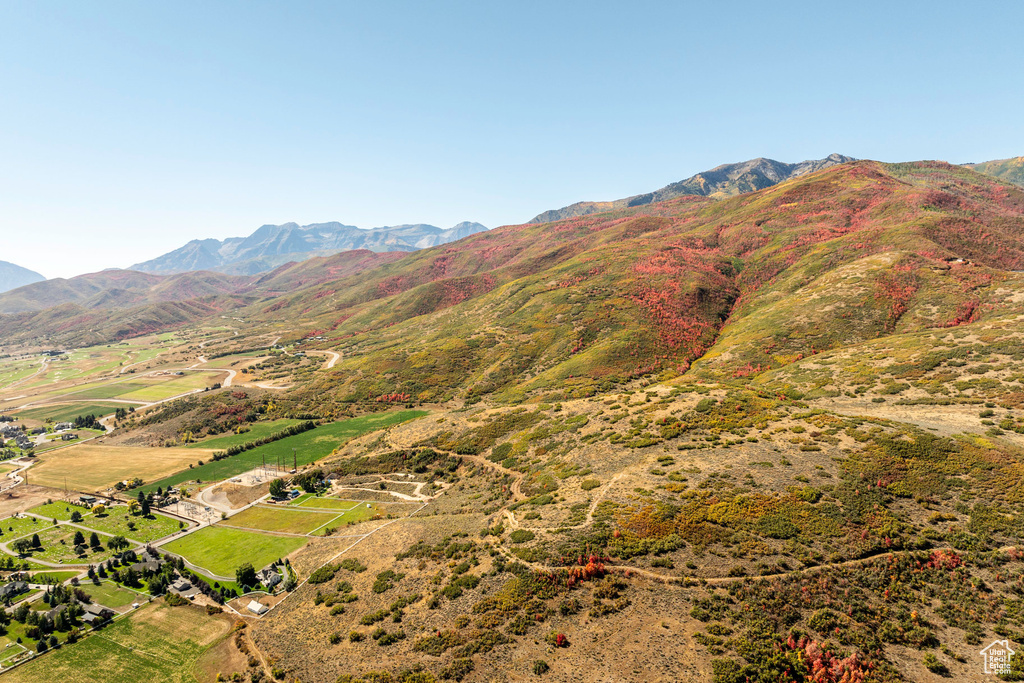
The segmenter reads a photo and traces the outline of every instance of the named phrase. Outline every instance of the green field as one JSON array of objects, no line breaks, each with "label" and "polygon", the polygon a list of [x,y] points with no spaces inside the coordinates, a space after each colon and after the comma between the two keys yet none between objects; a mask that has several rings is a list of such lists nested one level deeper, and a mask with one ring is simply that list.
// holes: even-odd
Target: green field
[{"label": "green field", "polygon": [[62,582],[82,574],[82,570],[49,570],[47,571],[40,571],[32,573],[31,580],[32,583],[53,583]]},{"label": "green field", "polygon": [[223,618],[210,617],[196,607],[170,607],[161,602],[154,602],[103,629],[101,634],[91,635],[70,647],[64,647],[4,674],[5,681],[31,683],[42,681],[60,681],[64,683],[136,683],[143,681],[166,683],[195,683],[194,669],[201,655],[224,638],[230,631],[230,622]]},{"label": "green field", "polygon": [[[77,565],[92,564],[108,560],[114,553],[102,545],[96,552],[89,548],[85,556],[80,558],[75,554],[73,540],[77,528],[63,525],[57,526],[51,525],[38,532],[42,550],[36,550],[29,553],[27,557],[46,562]],[[111,538],[100,534],[100,542],[104,544]],[[83,531],[86,542],[88,542],[89,532]]]},{"label": "green field", "polygon": [[69,521],[73,512],[78,512],[84,516],[90,514],[90,508],[65,502],[52,502],[35,506],[27,510],[28,513],[41,516],[49,520],[56,519],[62,521]]},{"label": "green field", "polygon": [[277,559],[285,556],[305,545],[309,539],[295,536],[279,536],[212,525],[164,545],[161,549],[180,555],[193,564],[219,576],[233,577],[238,566],[248,562],[258,569]]},{"label": "green field", "polygon": [[336,498],[329,498],[310,495],[306,496],[301,496],[293,501],[292,505],[300,507],[345,511],[353,509],[359,503],[352,501],[341,500]]},{"label": "green field", "polygon": [[41,520],[34,517],[26,518],[24,517],[16,519],[12,517],[0,520],[0,542],[8,543],[20,537],[45,530],[52,526],[52,522],[45,520]]},{"label": "green field", "polygon": [[337,513],[309,511],[294,508],[254,506],[224,521],[227,525],[260,530],[299,534],[306,534],[326,525],[338,516]]},{"label": "green field", "polygon": [[97,516],[92,514],[90,508],[62,502],[53,502],[29,508],[28,513],[39,515],[49,520],[69,521],[72,513],[77,511],[84,517],[77,525],[111,535],[121,535],[144,543],[159,539],[177,532],[179,528],[177,520],[155,513],[148,517],[144,517],[139,514],[129,514],[127,506],[120,505],[109,507],[104,515]]},{"label": "green field", "polygon": [[149,596],[142,596],[135,592],[121,587],[111,582],[103,582],[98,585],[86,580],[81,585],[82,590],[91,597],[93,601],[115,610],[129,605],[136,601],[145,602]]},{"label": "green field", "polygon": [[[177,520],[153,512],[150,517],[144,517],[140,514],[132,515],[127,513],[127,508],[123,506],[116,506],[108,509],[108,513],[101,516],[87,515],[80,524],[95,530],[113,535],[121,535],[144,543],[153,541],[170,535],[179,531],[179,524]],[[134,529],[129,528],[129,524],[134,525]]]},{"label": "green field", "polygon": [[201,389],[212,386],[217,382],[215,373],[192,373],[157,383],[151,383],[130,392],[121,394],[120,397],[127,400],[134,400],[149,402],[159,401],[197,389]]},{"label": "green field", "polygon": [[209,438],[197,443],[190,444],[186,447],[224,450],[232,446],[241,445],[283,430],[302,421],[295,419],[280,419],[264,422],[258,422],[251,425],[249,431],[241,434],[231,434]]},{"label": "green field", "polygon": [[250,450],[243,453],[186,470],[146,485],[141,489],[147,492],[195,480],[218,481],[232,477],[258,467],[264,460],[268,463],[276,463],[279,458],[287,465],[293,462],[293,447],[298,465],[305,465],[327,456],[337,447],[356,437],[425,415],[427,411],[413,410],[404,410],[369,415],[333,423]]},{"label": "green field", "polygon": [[77,417],[92,414],[98,417],[112,413],[118,408],[139,407],[142,403],[118,403],[98,401],[69,404],[51,405],[16,412],[16,418],[43,421],[50,419],[56,422],[65,421],[72,421]]}]

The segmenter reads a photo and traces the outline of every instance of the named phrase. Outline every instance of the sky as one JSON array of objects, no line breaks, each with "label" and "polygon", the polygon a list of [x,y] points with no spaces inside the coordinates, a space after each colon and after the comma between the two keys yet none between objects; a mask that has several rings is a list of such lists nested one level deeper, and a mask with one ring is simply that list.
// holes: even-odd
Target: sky
[{"label": "sky", "polygon": [[763,156],[791,162],[836,153],[888,161],[939,159],[960,163],[1024,155],[1024,55],[1019,32],[1024,23],[1024,2],[842,2],[787,2],[430,2],[116,2],[0,0],[0,258],[58,278],[146,261],[196,238],[243,236],[265,223],[338,221],[362,227],[424,222],[444,227],[469,219],[491,227],[526,221],[539,212],[583,200],[608,200],[653,190],[717,165]]}]

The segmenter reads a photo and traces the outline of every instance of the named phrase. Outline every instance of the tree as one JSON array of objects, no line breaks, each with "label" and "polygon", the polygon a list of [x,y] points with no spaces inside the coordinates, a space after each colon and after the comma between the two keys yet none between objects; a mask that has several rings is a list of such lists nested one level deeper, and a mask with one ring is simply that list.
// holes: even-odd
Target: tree
[{"label": "tree", "polygon": [[149,503],[148,499],[144,499],[141,504],[141,514],[145,517],[149,517],[151,513],[150,503]]},{"label": "tree", "polygon": [[144,503],[146,499],[144,492],[140,490],[138,493],[137,498],[137,502],[141,507]]},{"label": "tree", "polygon": [[42,548],[41,544],[40,539],[37,533],[34,533],[31,540],[31,546],[34,548]]},{"label": "tree", "polygon": [[98,504],[91,509],[92,513],[97,516],[102,515],[106,512],[106,507],[102,504]]},{"label": "tree", "polygon": [[116,551],[124,549],[129,547],[130,543],[124,537],[120,535],[116,535],[109,540],[107,544],[109,548]]},{"label": "tree", "polygon": [[128,506],[128,510],[130,514],[136,514],[141,508],[141,504],[137,501],[134,500],[129,502]]},{"label": "tree", "polygon": [[284,479],[277,478],[272,481],[269,486],[269,493],[275,498],[280,498],[284,497],[287,489]]},{"label": "tree", "polygon": [[21,538],[14,541],[10,546],[20,555],[24,555],[30,552],[34,546],[33,545],[31,540],[25,538]]},{"label": "tree", "polygon": [[73,544],[76,546],[83,545],[85,544],[85,540],[84,536],[80,530],[76,530],[73,539]]},{"label": "tree", "polygon": [[92,532],[90,536],[89,543],[90,547],[94,549],[100,548],[101,544],[98,536],[96,532]]},{"label": "tree", "polygon": [[241,586],[254,586],[258,583],[255,571],[251,563],[244,563],[236,569],[236,582]]},{"label": "tree", "polygon": [[70,521],[73,523],[78,523],[82,521],[82,514],[78,511],[74,511],[71,515]]}]

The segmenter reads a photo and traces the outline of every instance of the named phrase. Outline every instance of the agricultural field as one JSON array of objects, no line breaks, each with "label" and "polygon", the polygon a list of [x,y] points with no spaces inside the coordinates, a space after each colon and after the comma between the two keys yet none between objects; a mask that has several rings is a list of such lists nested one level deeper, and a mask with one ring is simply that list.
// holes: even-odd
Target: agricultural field
[{"label": "agricultural field", "polygon": [[115,610],[119,610],[130,605],[135,602],[147,602],[150,597],[122,587],[109,581],[103,581],[99,585],[87,580],[81,583],[82,590],[91,597],[93,601]]},{"label": "agricultural field", "polygon": [[31,420],[41,422],[48,420],[55,422],[73,421],[76,417],[94,415],[98,417],[113,413],[117,408],[140,407],[142,403],[127,403],[103,401],[82,401],[82,402],[48,405],[19,411],[13,415],[20,419]]},{"label": "agricultural field", "polygon": [[261,506],[257,505],[249,508],[240,513],[229,518],[221,523],[231,526],[266,531],[296,534],[308,534],[327,525],[333,526],[333,521],[340,517],[337,513],[309,511],[281,506]]},{"label": "agricultural field", "polygon": [[208,460],[213,452],[203,449],[109,446],[89,442],[39,457],[40,462],[29,470],[29,478],[32,483],[63,489],[65,484],[78,490],[93,491],[103,490],[121,481],[138,477],[146,481],[152,481],[195,464],[200,460]]},{"label": "agricultural field", "polygon": [[149,604],[71,647],[66,647],[4,674],[12,682],[36,683],[40,681],[60,681],[64,683],[137,683],[142,680],[165,683],[197,683],[195,667],[203,654],[226,637],[230,631],[233,620],[224,616],[208,616],[201,609],[189,606],[170,607],[160,601]]},{"label": "agricultural field", "polygon": [[153,481],[148,477],[137,475],[149,482],[141,489],[147,492],[154,491],[159,487],[177,486],[187,481],[218,481],[238,475],[260,466],[264,461],[269,464],[275,464],[280,460],[285,467],[293,464],[293,454],[299,466],[320,460],[351,439],[426,415],[426,411],[410,410],[373,414],[323,425],[309,431],[273,442],[218,461],[212,462]]},{"label": "agricultural field", "polygon": [[247,561],[258,569],[303,547],[309,538],[293,536],[282,536],[230,528],[218,525],[206,527],[164,545],[160,549],[180,555],[192,563],[218,576],[234,577],[235,569]]},{"label": "agricultural field", "polygon": [[281,431],[286,428],[302,422],[301,420],[286,418],[253,423],[249,425],[249,430],[239,434],[231,434],[213,437],[185,446],[192,448],[199,448],[219,450],[224,450],[232,446],[245,444]]}]

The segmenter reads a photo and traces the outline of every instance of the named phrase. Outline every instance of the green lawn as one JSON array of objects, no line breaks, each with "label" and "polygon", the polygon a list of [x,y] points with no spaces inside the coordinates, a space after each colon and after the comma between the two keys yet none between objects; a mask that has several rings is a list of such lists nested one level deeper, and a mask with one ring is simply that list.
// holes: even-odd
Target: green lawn
[{"label": "green lawn", "polygon": [[332,423],[223,459],[185,470],[141,487],[145,492],[154,491],[159,487],[165,488],[193,480],[218,481],[249,471],[260,465],[265,459],[267,463],[275,463],[280,459],[287,466],[293,463],[293,448],[298,465],[305,465],[327,456],[336,448],[356,437],[425,415],[427,411],[413,410],[404,410],[374,414]]},{"label": "green lawn", "polygon": [[180,555],[192,563],[216,575],[233,577],[238,566],[248,562],[258,569],[277,559],[285,556],[305,545],[309,539],[302,537],[273,535],[218,526],[204,528],[164,545],[161,549]]},{"label": "green lawn", "polygon": [[224,450],[232,446],[240,445],[283,430],[288,427],[303,421],[295,419],[279,419],[270,421],[258,422],[250,425],[250,431],[240,434],[232,434],[212,437],[196,443],[190,444],[186,447]]},{"label": "green lawn", "polygon": [[293,504],[302,507],[333,510],[346,511],[352,509],[359,504],[353,501],[341,500],[334,498],[318,497],[313,495],[305,497],[300,496]]},{"label": "green lawn", "polygon": [[[129,514],[127,506],[119,505],[110,507],[104,515],[98,516],[93,515],[89,508],[62,502],[53,502],[31,508],[27,512],[44,516],[47,520],[56,519],[69,522],[72,512],[78,511],[83,517],[79,525],[94,530],[112,535],[120,535],[142,542],[150,542],[171,535],[179,530],[178,521],[154,512],[150,517]],[[129,524],[133,525],[134,529],[129,528]]]},{"label": "green lawn", "polygon": [[43,421],[49,418],[56,422],[61,421],[72,421],[77,417],[91,414],[98,416],[110,414],[120,407],[126,409],[130,406],[139,407],[141,403],[118,403],[95,401],[69,404],[46,406],[20,411],[15,415],[20,419],[27,419]]},{"label": "green lawn", "polygon": [[[121,535],[145,543],[160,539],[175,533],[179,530],[179,524],[177,520],[155,513],[151,513],[150,517],[128,514],[127,507],[118,505],[108,509],[107,514],[101,516],[87,515],[80,524],[83,526],[113,535]],[[129,524],[133,525],[134,529],[129,529]]]},{"label": "green lawn", "polygon": [[32,574],[31,583],[54,583],[63,582],[74,577],[81,575],[83,571],[77,570],[50,570],[46,571],[39,571]]},{"label": "green lawn", "polygon": [[49,520],[56,519],[62,521],[69,521],[73,512],[77,511],[84,516],[90,514],[90,508],[65,502],[52,502],[35,506],[27,511],[28,513],[38,515]]},{"label": "green lawn", "polygon": [[103,582],[98,585],[86,580],[80,586],[83,591],[91,597],[93,601],[113,609],[118,609],[129,605],[136,601],[145,602],[148,598],[110,582]]},{"label": "green lawn", "polygon": [[20,537],[45,530],[52,526],[52,522],[45,520],[41,520],[34,517],[23,517],[18,519],[12,518],[6,518],[0,521],[0,542],[8,543]]},{"label": "green lawn", "polygon": [[70,647],[65,647],[4,674],[5,682],[36,683],[43,681],[60,681],[64,683],[136,683],[143,681],[166,683],[195,683],[194,668],[201,655],[228,634],[231,625],[225,619],[210,617],[195,607],[170,607],[159,601],[146,606]]},{"label": "green lawn", "polygon": [[[73,539],[77,528],[62,525],[55,527],[51,525],[38,533],[43,550],[34,550],[26,556],[34,559],[48,562],[75,565],[94,564],[109,559],[114,553],[105,547],[105,542],[109,540],[109,536],[100,535],[100,542],[104,544],[96,552],[89,548],[85,556],[80,558],[75,554]],[[87,544],[89,539],[89,532],[82,531]]]},{"label": "green lawn", "polygon": [[278,507],[270,507],[254,506],[224,521],[228,525],[260,530],[302,534],[309,533],[329,523],[336,517],[338,513],[309,511],[282,506]]}]

